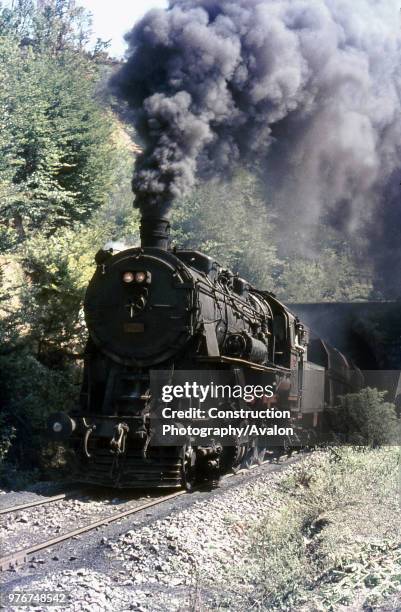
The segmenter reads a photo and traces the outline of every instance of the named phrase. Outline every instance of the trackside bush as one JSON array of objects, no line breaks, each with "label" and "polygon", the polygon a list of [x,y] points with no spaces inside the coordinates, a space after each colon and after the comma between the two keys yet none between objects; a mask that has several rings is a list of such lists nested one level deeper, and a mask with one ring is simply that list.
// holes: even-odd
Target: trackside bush
[{"label": "trackside bush", "polygon": [[355,445],[364,445],[375,447],[400,442],[400,422],[397,417],[395,405],[385,401],[386,391],[381,391],[377,389],[368,387],[356,393],[348,394],[339,398],[339,404],[328,411],[329,429],[343,442]]}]

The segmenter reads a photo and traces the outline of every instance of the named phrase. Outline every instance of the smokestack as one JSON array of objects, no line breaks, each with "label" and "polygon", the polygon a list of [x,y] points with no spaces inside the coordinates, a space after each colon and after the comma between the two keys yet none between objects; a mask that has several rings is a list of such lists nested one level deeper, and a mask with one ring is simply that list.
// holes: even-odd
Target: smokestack
[{"label": "smokestack", "polygon": [[140,232],[142,248],[156,248],[164,250],[168,250],[170,239],[170,223],[166,218],[149,216],[144,216],[141,220]]}]

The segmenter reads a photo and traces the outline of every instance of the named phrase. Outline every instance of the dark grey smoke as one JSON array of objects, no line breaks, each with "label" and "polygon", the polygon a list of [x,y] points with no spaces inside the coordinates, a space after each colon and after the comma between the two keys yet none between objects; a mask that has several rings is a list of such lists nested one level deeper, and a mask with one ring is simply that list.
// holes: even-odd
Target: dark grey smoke
[{"label": "dark grey smoke", "polygon": [[386,288],[387,295],[401,295],[401,214],[400,197],[401,165],[401,123],[400,4],[392,0],[171,0],[169,10],[151,10],[127,37],[130,47],[127,62],[114,80],[118,94],[127,101],[133,111],[136,128],[144,144],[144,152],[137,161],[133,183],[137,204],[143,213],[166,212],[174,199],[189,192],[199,175],[216,175],[232,170],[237,164],[258,165],[270,187],[274,204],[281,209],[283,217],[305,226],[325,215],[348,233],[369,235],[378,275],[377,285]]}]

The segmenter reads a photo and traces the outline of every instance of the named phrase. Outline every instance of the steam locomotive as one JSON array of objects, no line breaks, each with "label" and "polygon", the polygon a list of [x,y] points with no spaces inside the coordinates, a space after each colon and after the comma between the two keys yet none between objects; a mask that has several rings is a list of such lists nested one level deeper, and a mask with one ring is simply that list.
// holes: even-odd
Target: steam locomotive
[{"label": "steam locomotive", "polygon": [[[95,257],[97,268],[87,290],[84,308],[89,337],[84,358],[84,375],[79,404],[71,414],[57,413],[48,422],[53,439],[67,441],[75,464],[76,478],[82,482],[118,487],[192,487],[196,481],[217,481],[223,473],[262,461],[266,452],[271,452],[268,441],[256,435],[234,436],[226,446],[215,439],[196,440],[189,438],[165,445],[155,442],[153,419],[160,412],[162,403],[150,380],[155,371],[161,380],[173,382],[177,372],[213,372],[217,379],[233,384],[271,386],[273,393],[254,400],[253,408],[258,411],[264,406],[286,409],[295,432],[311,433],[322,427],[326,405],[333,405],[337,396],[356,388],[360,382],[355,370],[344,355],[319,338],[313,338],[304,324],[270,293],[256,289],[245,280],[218,265],[212,258],[196,251],[169,249],[170,224],[167,219],[147,217],[141,221],[141,247],[122,251],[100,250]],[[279,447],[294,444],[294,440],[280,439]],[[242,399],[230,401],[240,408]],[[185,408],[185,400],[177,400],[180,407]]]}]

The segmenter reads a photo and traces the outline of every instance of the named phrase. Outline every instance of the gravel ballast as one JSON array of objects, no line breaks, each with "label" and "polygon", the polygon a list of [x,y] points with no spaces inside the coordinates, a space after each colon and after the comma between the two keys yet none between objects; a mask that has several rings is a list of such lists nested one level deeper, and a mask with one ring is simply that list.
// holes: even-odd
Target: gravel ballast
[{"label": "gravel ballast", "polygon": [[[66,548],[58,547],[27,567],[5,576],[5,593],[28,592],[65,594],[62,610],[163,612],[225,610],[236,612],[274,610],[308,612],[325,609],[335,612],[365,610],[394,612],[401,609],[401,602],[396,584],[400,583],[399,569],[401,561],[397,528],[398,514],[397,496],[390,504],[388,497],[399,491],[392,479],[398,455],[392,451],[357,452],[350,449],[333,452],[317,452],[288,461],[283,466],[267,465],[241,475],[223,480],[219,489],[184,495],[137,514],[133,520],[118,522],[113,529],[102,529],[75,542],[71,540]],[[364,521],[368,521],[369,528],[364,530]],[[375,520],[380,523],[374,532]],[[5,610],[17,609],[6,605]]]},{"label": "gravel ballast", "polygon": [[99,519],[109,517],[131,507],[149,502],[149,496],[141,496],[129,503],[126,499],[116,498],[106,498],[99,500],[87,495],[79,498],[65,499],[48,504],[20,510],[13,513],[6,514],[0,517],[0,538],[3,549],[12,550],[19,550],[81,527]]},{"label": "gravel ballast", "polygon": [[[164,518],[135,529],[130,529],[115,539],[102,538],[101,544],[108,561],[108,571],[98,571],[84,567],[52,573],[41,579],[36,579],[23,589],[28,591],[55,592],[65,591],[67,600],[62,607],[67,610],[133,610],[151,612],[223,607],[232,610],[245,610],[253,600],[253,574],[251,525],[276,504],[275,492],[282,477],[298,467],[290,464],[283,472],[267,472],[205,500],[199,501],[179,512],[173,512]],[[314,457],[308,457],[303,461],[314,461]]]}]

